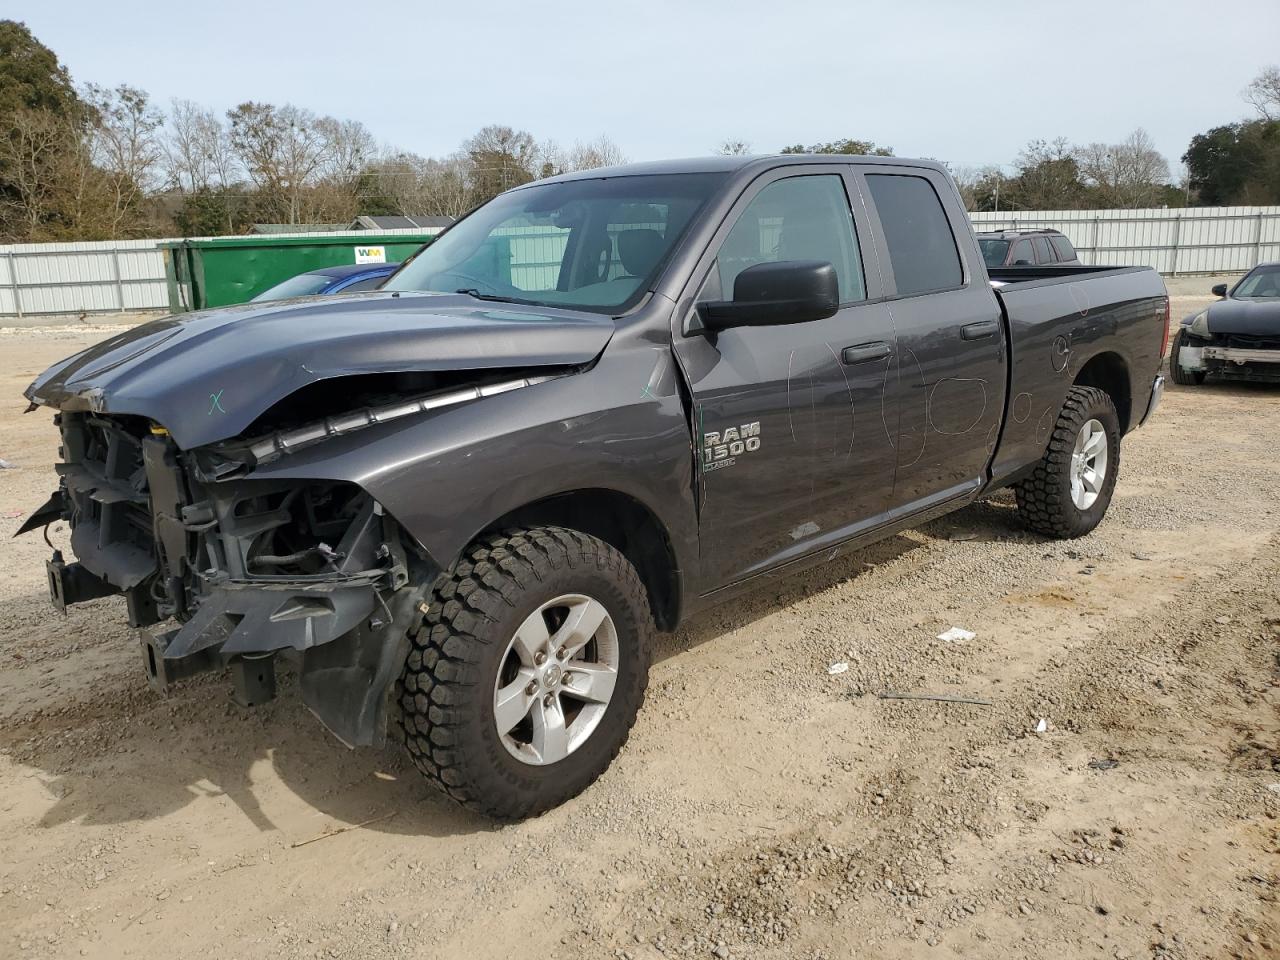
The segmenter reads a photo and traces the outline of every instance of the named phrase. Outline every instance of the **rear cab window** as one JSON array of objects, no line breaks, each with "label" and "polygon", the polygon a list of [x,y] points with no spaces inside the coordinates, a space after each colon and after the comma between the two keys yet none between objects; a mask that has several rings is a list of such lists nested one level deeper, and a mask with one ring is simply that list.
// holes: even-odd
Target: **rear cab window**
[{"label": "rear cab window", "polygon": [[989,238],[979,238],[979,245],[984,261],[988,267],[999,267],[1004,265],[1009,249],[1009,244],[1008,240]]},{"label": "rear cab window", "polygon": [[932,184],[922,176],[894,174],[867,174],[866,180],[879,217],[899,297],[957,289],[963,284],[963,271],[956,241],[942,202]]}]

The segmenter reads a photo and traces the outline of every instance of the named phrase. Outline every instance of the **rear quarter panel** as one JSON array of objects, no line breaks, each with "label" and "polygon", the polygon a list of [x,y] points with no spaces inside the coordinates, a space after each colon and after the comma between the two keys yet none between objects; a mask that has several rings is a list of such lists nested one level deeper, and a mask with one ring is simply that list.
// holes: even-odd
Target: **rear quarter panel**
[{"label": "rear quarter panel", "polygon": [[1011,284],[996,290],[1006,312],[1011,342],[1010,389],[1006,423],[992,469],[993,483],[999,484],[1040,459],[1047,447],[1049,436],[1068,391],[1088,363],[1101,354],[1117,354],[1126,371],[1131,408],[1127,429],[1132,429],[1140,419],[1161,361],[1166,290],[1159,274],[1148,268],[1134,268],[1072,278],[1054,278]]}]

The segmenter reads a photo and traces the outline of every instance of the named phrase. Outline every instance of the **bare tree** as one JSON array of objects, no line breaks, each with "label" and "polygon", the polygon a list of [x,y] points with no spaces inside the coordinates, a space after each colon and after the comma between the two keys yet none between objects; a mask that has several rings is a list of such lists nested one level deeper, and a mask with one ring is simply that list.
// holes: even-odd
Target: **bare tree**
[{"label": "bare tree", "polygon": [[1265,68],[1254,78],[1242,94],[1243,98],[1255,108],[1265,120],[1280,120],[1280,66],[1271,65]]},{"label": "bare tree", "polygon": [[245,102],[228,113],[231,145],[251,180],[263,195],[264,207],[284,222],[295,224],[301,222],[304,193],[329,158],[330,143],[316,115],[310,111],[287,104],[281,107],[265,103]]},{"label": "bare tree", "polygon": [[734,156],[739,155],[746,155],[750,154],[751,148],[751,144],[745,140],[728,138],[722,141],[718,147],[716,152],[722,155]]},{"label": "bare tree", "polygon": [[1098,204],[1105,207],[1133,208],[1157,205],[1170,178],[1169,165],[1146,132],[1140,127],[1121,143],[1115,144],[1094,143],[1075,149],[1074,154],[1082,181],[1091,189]]},{"label": "bare tree", "polygon": [[163,151],[159,133],[164,121],[163,115],[151,105],[145,92],[127,85],[106,89],[90,84],[83,91],[82,98],[90,107],[89,154],[105,179],[110,208],[106,213],[110,221],[109,237],[120,236],[124,225],[141,219],[145,197],[156,187]]},{"label": "bare tree", "polygon": [[568,155],[568,170],[586,170],[619,165],[625,163],[627,158],[619,146],[602,134],[595,139],[585,143],[577,142]]},{"label": "bare tree", "polygon": [[437,215],[458,217],[474,206],[469,179],[469,158],[464,154],[455,154],[443,159],[425,158],[412,153],[401,152],[389,155],[370,166],[368,172],[378,192],[402,215]]},{"label": "bare tree", "polygon": [[215,113],[189,100],[174,99],[171,103],[163,142],[166,177],[169,186],[182,192],[191,193],[232,184],[237,178],[236,161],[228,140],[225,126]]},{"label": "bare tree", "polygon": [[422,181],[426,207],[419,212],[429,215],[449,216],[455,219],[469,211],[477,203],[469,179],[469,157],[462,153],[455,153],[441,160],[427,160]]},{"label": "bare tree", "polygon": [[377,145],[374,137],[361,122],[354,120],[340,120],[330,117],[324,117],[316,121],[316,126],[326,141],[325,156],[321,171],[323,176],[341,184],[353,185],[377,154]]},{"label": "bare tree", "polygon": [[0,196],[6,207],[0,217],[6,224],[5,237],[23,241],[38,238],[44,224],[53,218],[59,203],[60,158],[77,138],[66,118],[47,110],[19,109],[5,121],[11,131],[9,137],[0,137],[0,169],[4,169],[7,191]]}]

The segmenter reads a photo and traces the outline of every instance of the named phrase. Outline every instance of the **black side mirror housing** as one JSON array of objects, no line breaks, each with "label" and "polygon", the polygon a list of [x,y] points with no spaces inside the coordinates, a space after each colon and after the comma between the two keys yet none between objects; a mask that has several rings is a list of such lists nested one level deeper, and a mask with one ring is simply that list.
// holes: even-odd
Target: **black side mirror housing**
[{"label": "black side mirror housing", "polygon": [[1214,285],[1211,289],[1212,294],[1221,298],[1226,298],[1228,288],[1226,283]]},{"label": "black side mirror housing", "polygon": [[1013,266],[1029,266],[1033,265],[1032,261],[1025,259],[1019,259],[1014,262]]},{"label": "black side mirror housing", "polygon": [[735,279],[733,300],[700,303],[698,313],[704,329],[717,330],[740,326],[757,326],[802,323],[823,319],[834,315],[839,308],[839,287],[837,274],[832,264],[825,261],[798,260],[763,263],[746,268]]}]

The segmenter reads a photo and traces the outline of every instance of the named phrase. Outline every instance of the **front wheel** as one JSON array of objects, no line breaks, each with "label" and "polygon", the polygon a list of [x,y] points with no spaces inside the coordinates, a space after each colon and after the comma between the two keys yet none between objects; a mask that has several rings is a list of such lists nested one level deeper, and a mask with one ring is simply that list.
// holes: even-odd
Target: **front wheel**
[{"label": "front wheel", "polygon": [[1118,417],[1110,397],[1098,388],[1075,386],[1070,389],[1051,435],[1048,447],[1033,473],[1014,487],[1018,508],[1025,524],[1034,531],[1054,538],[1075,538],[1089,533],[1100,523],[1110,503],[1118,474],[1120,454],[1120,434]]},{"label": "front wheel", "polygon": [[596,538],[562,527],[537,527],[484,536],[473,543],[455,566],[438,580],[412,644],[399,689],[405,743],[417,767],[435,785],[464,806],[491,817],[514,819],[537,815],[579,794],[607,768],[626,740],[642,703],[647,680],[654,626],[646,592],[635,569],[620,552]]},{"label": "front wheel", "polygon": [[1207,375],[1205,371],[1187,371],[1180,365],[1179,356],[1181,348],[1186,342],[1186,335],[1184,330],[1180,329],[1174,338],[1169,359],[1169,366],[1171,377],[1174,383],[1180,385],[1199,385],[1204,383]]}]

